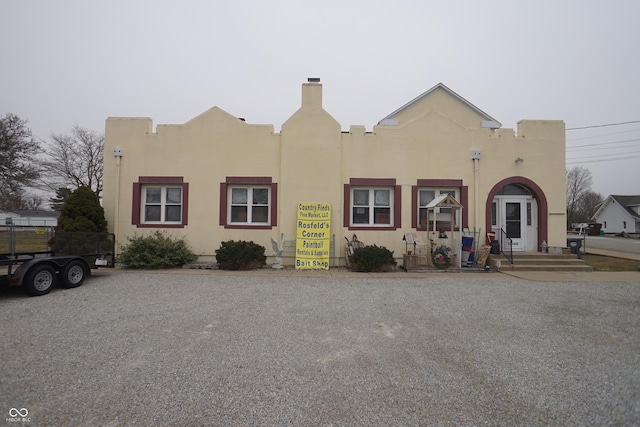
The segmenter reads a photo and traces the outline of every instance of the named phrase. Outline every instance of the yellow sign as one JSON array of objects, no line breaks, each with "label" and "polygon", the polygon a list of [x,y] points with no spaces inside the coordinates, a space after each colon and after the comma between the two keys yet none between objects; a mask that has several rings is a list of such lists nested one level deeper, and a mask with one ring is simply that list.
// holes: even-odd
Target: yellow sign
[{"label": "yellow sign", "polygon": [[329,269],[330,249],[330,239],[331,205],[323,203],[299,203],[296,225],[297,231],[295,269]]}]

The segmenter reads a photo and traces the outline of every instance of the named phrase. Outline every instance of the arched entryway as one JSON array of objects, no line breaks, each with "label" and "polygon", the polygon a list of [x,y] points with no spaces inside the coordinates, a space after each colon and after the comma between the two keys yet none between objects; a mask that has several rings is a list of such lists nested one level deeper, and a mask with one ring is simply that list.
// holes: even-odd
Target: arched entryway
[{"label": "arched entryway", "polygon": [[486,230],[497,230],[501,228],[512,237],[513,251],[539,251],[541,243],[547,240],[548,224],[548,208],[545,194],[536,183],[527,178],[517,176],[504,179],[494,185],[488,195],[486,202]]}]

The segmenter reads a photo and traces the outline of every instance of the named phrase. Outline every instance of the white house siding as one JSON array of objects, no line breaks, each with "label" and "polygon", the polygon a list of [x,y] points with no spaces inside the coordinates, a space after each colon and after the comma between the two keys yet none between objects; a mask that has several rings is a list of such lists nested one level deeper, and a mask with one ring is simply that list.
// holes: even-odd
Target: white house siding
[{"label": "white house siding", "polygon": [[[600,213],[596,219],[596,222],[603,224],[602,229],[607,233],[619,233],[623,232],[630,233],[634,233],[638,232],[635,221],[624,208],[617,203],[610,199],[609,199],[606,206]],[[626,221],[626,228],[623,226]]]}]

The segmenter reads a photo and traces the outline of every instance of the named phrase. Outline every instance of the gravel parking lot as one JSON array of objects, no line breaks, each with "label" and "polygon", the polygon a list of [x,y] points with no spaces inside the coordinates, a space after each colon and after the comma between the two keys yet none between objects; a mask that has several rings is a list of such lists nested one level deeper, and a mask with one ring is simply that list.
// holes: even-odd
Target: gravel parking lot
[{"label": "gravel parking lot", "polygon": [[381,425],[388,426],[575,425],[640,425],[640,283],[557,283],[535,282],[492,273],[485,278],[443,274],[423,278],[278,276],[274,275],[230,275],[215,271],[199,274],[99,271],[79,289],[57,289],[45,297],[30,298],[13,289],[0,290],[1,344],[0,420],[9,425],[60,426],[183,425],[302,426]]}]

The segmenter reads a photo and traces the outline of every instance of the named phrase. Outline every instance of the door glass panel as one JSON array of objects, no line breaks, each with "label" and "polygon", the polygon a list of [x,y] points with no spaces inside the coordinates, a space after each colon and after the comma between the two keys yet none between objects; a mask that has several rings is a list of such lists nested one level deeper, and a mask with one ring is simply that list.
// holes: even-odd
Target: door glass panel
[{"label": "door glass panel", "polygon": [[506,233],[509,238],[521,238],[521,202],[514,203],[506,202]]}]

